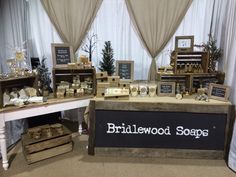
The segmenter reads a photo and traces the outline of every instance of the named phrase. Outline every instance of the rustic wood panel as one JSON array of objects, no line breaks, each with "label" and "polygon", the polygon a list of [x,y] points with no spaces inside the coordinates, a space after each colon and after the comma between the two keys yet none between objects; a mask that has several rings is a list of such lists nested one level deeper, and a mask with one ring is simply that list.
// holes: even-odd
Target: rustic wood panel
[{"label": "rustic wood panel", "polygon": [[95,153],[96,155],[105,156],[113,156],[120,157],[118,156],[129,157],[149,157],[168,158],[184,158],[203,159],[223,159],[224,156],[223,151],[209,150],[199,150],[179,149],[164,149],[144,148],[106,148],[96,147],[95,149]]},{"label": "rustic wood panel", "polygon": [[53,139],[45,141],[44,141],[37,143],[29,145],[27,145],[25,146],[25,150],[27,154],[32,153],[39,151],[40,151],[54,147],[55,147],[68,143],[72,141],[71,135],[65,135],[67,136],[60,137]]},{"label": "rustic wood panel", "polygon": [[203,113],[223,113],[227,114],[228,112],[228,106],[230,105],[223,105],[197,104],[188,104],[172,103],[152,102],[142,102],[122,101],[124,102],[105,100],[107,101],[96,101],[96,109],[105,110],[119,110],[138,111],[163,111],[180,112],[184,112]]},{"label": "rustic wood panel", "polygon": [[61,154],[72,151],[72,142],[69,143],[61,146],[60,146],[49,149],[42,151],[30,154],[26,154],[26,159],[29,164],[45,159],[56,156],[60,154]]},{"label": "rustic wood panel", "polygon": [[88,146],[88,154],[90,155],[94,155],[95,138],[95,120],[96,122],[95,117],[95,101],[93,100],[90,101],[89,110],[89,136],[88,143],[89,141]]}]

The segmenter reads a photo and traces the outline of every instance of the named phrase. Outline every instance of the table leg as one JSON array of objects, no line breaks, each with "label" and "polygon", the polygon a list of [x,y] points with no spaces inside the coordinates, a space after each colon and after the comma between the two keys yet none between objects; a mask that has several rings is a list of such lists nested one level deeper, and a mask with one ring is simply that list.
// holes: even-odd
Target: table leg
[{"label": "table leg", "polygon": [[0,143],[1,151],[2,159],[2,163],[4,170],[7,170],[9,166],[7,155],[7,151],[6,140],[5,129],[5,125],[1,126],[3,125],[0,125]]}]

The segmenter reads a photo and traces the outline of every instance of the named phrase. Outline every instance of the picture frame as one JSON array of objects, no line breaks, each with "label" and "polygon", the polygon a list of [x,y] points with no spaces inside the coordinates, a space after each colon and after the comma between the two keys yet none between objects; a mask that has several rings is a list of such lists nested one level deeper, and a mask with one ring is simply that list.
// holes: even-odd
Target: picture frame
[{"label": "picture frame", "polygon": [[120,76],[120,80],[123,81],[132,82],[134,79],[134,61],[132,60],[117,60],[116,63],[116,75]]},{"label": "picture frame", "polygon": [[73,47],[68,44],[64,43],[52,43],[51,46],[52,53],[53,65],[54,68],[67,67],[68,65],[68,63],[72,63],[74,62],[74,58]]},{"label": "picture frame", "polygon": [[194,36],[176,36],[175,39],[175,51],[184,52],[193,52],[194,38]]},{"label": "picture frame", "polygon": [[157,87],[158,87],[157,91],[157,95],[160,96],[175,96],[175,82],[158,82]]},{"label": "picture frame", "polygon": [[228,86],[223,85],[219,84],[210,83],[209,86],[209,90],[208,95],[209,99],[213,99],[221,101],[223,101],[227,102],[229,98],[230,92],[230,87]]}]

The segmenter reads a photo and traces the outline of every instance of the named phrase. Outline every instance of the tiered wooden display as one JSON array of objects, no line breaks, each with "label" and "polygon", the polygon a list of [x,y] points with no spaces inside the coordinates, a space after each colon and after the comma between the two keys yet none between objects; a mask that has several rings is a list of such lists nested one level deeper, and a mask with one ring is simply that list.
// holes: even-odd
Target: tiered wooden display
[{"label": "tiered wooden display", "polygon": [[197,88],[199,88],[200,84],[215,83],[223,84],[224,80],[224,74],[219,72],[211,73],[208,72],[209,54],[206,52],[181,52],[173,51],[171,55],[171,63],[173,66],[173,73],[169,73],[161,72],[157,74],[158,81],[165,81],[163,82],[169,81],[173,82],[180,83],[180,85],[184,85],[186,90],[187,91],[191,94],[195,92]]},{"label": "tiered wooden display", "polygon": [[27,86],[35,88],[37,91],[38,89],[38,80],[37,76],[26,76],[22,77],[12,78],[4,79],[0,79],[0,108],[3,108],[3,93],[7,90],[11,91],[13,87],[14,88],[21,89]]},{"label": "tiered wooden display", "polygon": [[[52,125],[48,125],[40,126],[29,129],[27,134],[23,134],[22,137],[22,141],[23,151],[28,164],[29,164],[45,159],[61,154],[68,152],[72,150],[72,141],[71,132],[65,127],[60,124],[54,124]],[[58,125],[63,126],[58,130]]]},{"label": "tiered wooden display", "polygon": [[126,94],[125,96],[121,94],[120,95],[112,96],[114,95],[108,96],[106,97],[105,94],[105,90],[109,88],[129,88],[129,82],[120,81],[120,76],[108,76],[107,72],[98,72],[100,73],[96,73],[96,79],[97,83],[96,92],[96,97],[103,97],[105,96],[106,98],[111,99],[128,99],[128,97]]},{"label": "tiered wooden display", "polygon": [[93,86],[93,91],[91,95],[92,96],[94,96],[96,88],[95,85],[96,82],[95,77],[95,73],[96,73],[94,68],[85,69],[81,69],[75,68],[76,69],[66,67],[64,68],[53,68],[53,87],[54,97],[56,97],[56,93],[57,87],[61,81],[66,81],[70,83],[74,82],[73,81],[73,77],[75,76],[79,76],[80,80],[80,82],[83,82],[86,77],[90,77],[92,78]]}]

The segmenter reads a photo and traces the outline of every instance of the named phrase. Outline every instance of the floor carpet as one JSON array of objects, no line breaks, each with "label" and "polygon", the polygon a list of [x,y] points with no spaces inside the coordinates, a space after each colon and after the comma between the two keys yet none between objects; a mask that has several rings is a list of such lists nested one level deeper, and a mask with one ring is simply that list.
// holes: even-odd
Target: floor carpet
[{"label": "floor carpet", "polygon": [[74,147],[73,151],[68,153],[51,158],[29,165],[28,166],[22,152],[21,143],[20,141],[8,154],[10,159],[10,168],[5,172],[1,166],[0,168],[0,177],[236,177],[236,174],[228,168],[224,160],[210,160],[188,159],[167,159],[151,158],[117,157],[113,157],[91,156],[87,155],[86,144],[87,146],[87,138],[86,134],[81,136],[75,136],[73,139],[74,143]]}]

